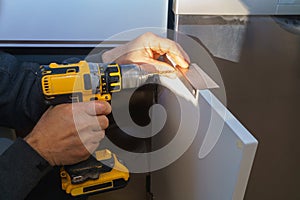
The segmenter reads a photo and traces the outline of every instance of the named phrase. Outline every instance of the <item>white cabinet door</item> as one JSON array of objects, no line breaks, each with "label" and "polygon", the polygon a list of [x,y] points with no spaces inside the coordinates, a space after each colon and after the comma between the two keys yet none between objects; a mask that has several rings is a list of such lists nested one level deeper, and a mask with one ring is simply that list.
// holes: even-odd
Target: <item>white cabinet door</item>
[{"label": "white cabinet door", "polygon": [[179,81],[181,80],[162,78],[162,85],[167,86],[161,90],[158,96],[158,102],[165,108],[167,117],[165,126],[160,134],[160,138],[152,141],[153,150],[161,151],[160,160],[155,157],[150,157],[152,167],[163,160],[171,162],[166,168],[159,169],[151,174],[151,191],[155,200],[164,200],[166,199],[179,200],[185,199],[190,200],[242,200],[244,195],[256,150],[258,142],[209,90],[198,91],[196,97],[189,93]]}]

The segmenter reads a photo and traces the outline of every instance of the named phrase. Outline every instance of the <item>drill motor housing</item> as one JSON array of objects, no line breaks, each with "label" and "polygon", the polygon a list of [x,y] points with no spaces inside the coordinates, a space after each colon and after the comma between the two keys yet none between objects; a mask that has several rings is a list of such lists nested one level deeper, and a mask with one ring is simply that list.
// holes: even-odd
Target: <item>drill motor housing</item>
[{"label": "drill motor housing", "polygon": [[85,61],[81,61],[73,64],[62,64],[52,63],[49,65],[43,65],[40,67],[42,75],[42,89],[47,103],[53,105],[62,103],[83,102],[95,100],[103,100],[107,101],[111,100],[111,93],[121,91],[121,75],[120,66],[114,63],[108,64],[94,63],[90,63]]}]

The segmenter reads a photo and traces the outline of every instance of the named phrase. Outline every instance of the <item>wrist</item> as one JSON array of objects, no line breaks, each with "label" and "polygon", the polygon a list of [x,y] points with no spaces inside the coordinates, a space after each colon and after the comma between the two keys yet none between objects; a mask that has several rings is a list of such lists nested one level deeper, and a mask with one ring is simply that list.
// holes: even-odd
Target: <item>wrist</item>
[{"label": "wrist", "polygon": [[31,134],[27,135],[24,139],[24,141],[29,145],[30,145],[33,150],[34,150],[43,158],[52,166],[56,165],[52,162],[51,163],[51,159],[49,159],[49,152],[48,154],[46,150],[45,152],[45,148],[41,147],[41,145],[39,139],[33,136],[31,135],[33,134]]}]

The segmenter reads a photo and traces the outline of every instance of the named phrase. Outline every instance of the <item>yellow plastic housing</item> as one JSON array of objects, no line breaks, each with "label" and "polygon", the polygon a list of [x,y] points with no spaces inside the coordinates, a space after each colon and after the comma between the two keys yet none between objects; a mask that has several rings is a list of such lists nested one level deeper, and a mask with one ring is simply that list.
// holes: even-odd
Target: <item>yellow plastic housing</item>
[{"label": "yellow plastic housing", "polygon": [[63,64],[51,63],[47,68],[43,68],[42,75],[42,90],[47,100],[52,100],[62,95],[69,95],[69,99],[75,101],[75,102],[84,101],[84,102],[94,100],[103,100],[107,101],[111,100],[111,92],[115,92],[120,91],[121,85],[121,77],[119,65],[115,64],[108,66],[111,67],[117,67],[118,71],[109,74],[110,77],[115,76],[119,77],[119,82],[111,83],[110,86],[119,86],[117,90],[107,91],[103,91],[103,88],[108,88],[108,87],[101,77],[105,74],[100,70],[101,66],[98,65],[98,71],[96,75],[99,77],[99,86],[98,91],[93,92],[91,87],[86,87],[84,78],[85,74],[89,76],[91,74],[90,70],[89,63],[85,61],[81,61],[73,64]]},{"label": "yellow plastic housing", "polygon": [[113,182],[116,180],[122,180],[127,183],[129,179],[129,172],[127,168],[121,163],[120,163],[115,154],[111,153],[110,151],[106,149],[107,150],[96,151],[96,159],[99,161],[107,159],[113,157],[114,159],[115,164],[111,171],[103,173],[102,172],[97,180],[89,180],[79,184],[72,184],[71,179],[68,173],[67,173],[62,166],[60,173],[60,174],[62,182],[62,189],[66,191],[66,193],[70,194],[73,196],[77,196],[92,193],[102,192],[115,189],[120,188],[120,185],[117,185]]}]

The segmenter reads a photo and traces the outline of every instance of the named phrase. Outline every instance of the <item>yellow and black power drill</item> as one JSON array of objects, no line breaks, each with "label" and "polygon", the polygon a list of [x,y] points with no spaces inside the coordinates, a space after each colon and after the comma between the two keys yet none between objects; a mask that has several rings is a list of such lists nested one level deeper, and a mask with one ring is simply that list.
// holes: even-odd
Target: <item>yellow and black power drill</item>
[{"label": "yellow and black power drill", "polygon": [[[61,64],[53,63],[41,66],[42,82],[42,89],[46,102],[50,105],[55,105],[63,103],[82,102],[97,100],[103,100],[107,101],[111,100],[111,93],[117,92],[122,89],[138,87],[145,83],[148,78],[151,74],[141,69],[139,65],[132,64],[126,65],[95,63],[80,61],[81,62],[70,64]],[[129,179],[129,172],[125,165],[119,160],[115,154],[106,149],[97,151],[86,161],[70,166],[63,166],[60,173],[62,184],[62,189],[74,196],[108,191],[124,187],[127,183]]]}]

